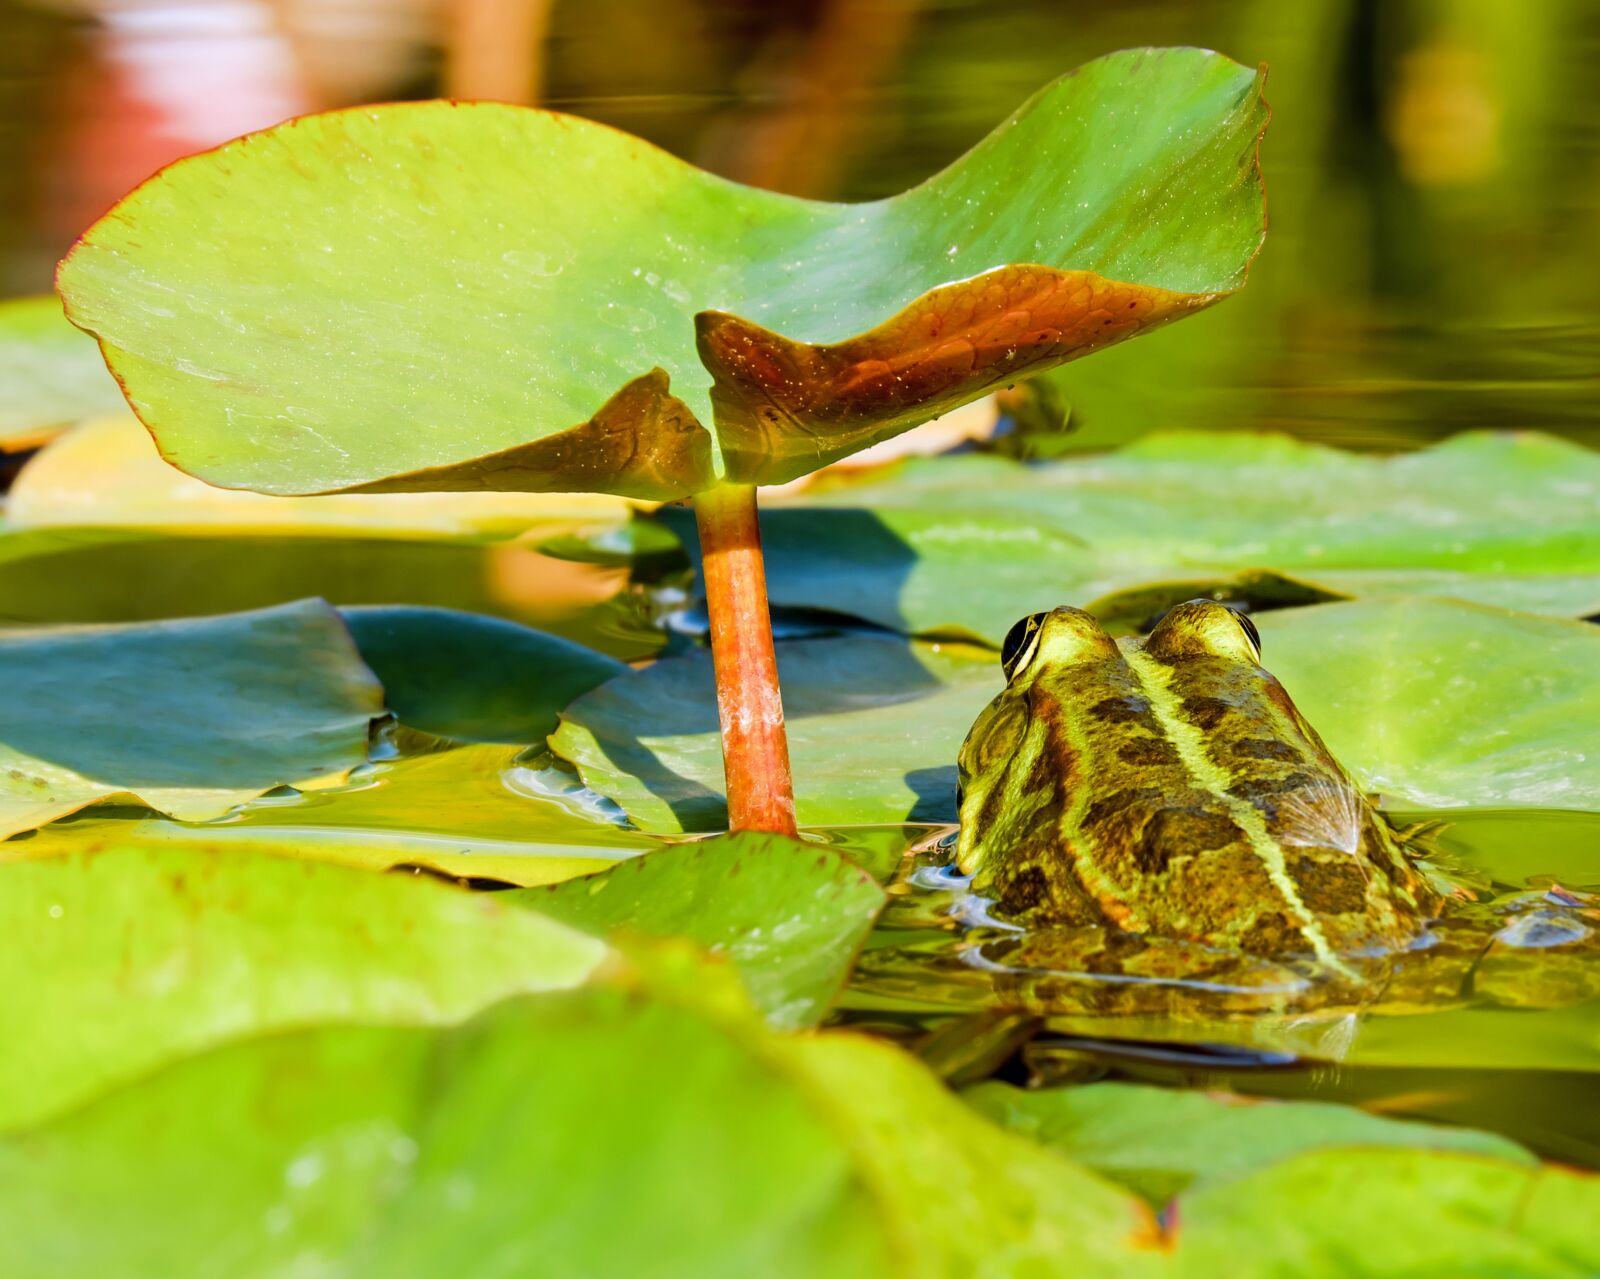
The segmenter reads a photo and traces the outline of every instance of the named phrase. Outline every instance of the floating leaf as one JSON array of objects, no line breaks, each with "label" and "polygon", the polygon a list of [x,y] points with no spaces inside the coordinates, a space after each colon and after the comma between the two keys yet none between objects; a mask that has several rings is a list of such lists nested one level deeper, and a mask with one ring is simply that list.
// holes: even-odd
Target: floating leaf
[{"label": "floating leaf", "polygon": [[363,658],[382,682],[388,707],[406,726],[439,736],[466,741],[542,744],[557,725],[557,712],[580,695],[629,669],[623,663],[575,643],[502,620],[445,609],[370,606],[346,609],[343,613]]},{"label": "floating leaf", "polygon": [[[962,634],[996,645],[1017,617],[1066,602],[1091,609],[1101,616],[1140,623],[1180,599],[1211,593],[1306,602],[1331,596],[1443,595],[1571,617],[1600,611],[1600,453],[1537,433],[1470,433],[1421,452],[1389,458],[1362,456],[1269,435],[1214,435],[1192,432],[1152,436],[1114,454],[1034,466],[979,455],[908,463],[866,483],[832,483],[815,494],[768,505],[761,518],[771,597],[777,604],[847,613],[908,634]],[[668,513],[675,529],[694,548],[687,521]]]},{"label": "floating leaf", "polygon": [[[288,498],[217,488],[164,463],[145,428],[127,412],[82,423],[60,437],[24,466],[7,496],[6,523],[13,529],[84,526],[302,535],[348,532],[366,536],[494,537],[518,534],[535,527],[546,537],[625,527],[631,505],[622,499],[591,493],[527,495],[486,493],[383,495],[348,494],[310,498]],[[80,343],[84,335],[70,329]]]},{"label": "floating leaf", "polygon": [[[778,660],[800,823],[810,827],[915,820],[953,820],[956,752],[977,711],[1000,689],[999,665],[988,652],[859,635],[837,639],[792,641],[779,644]],[[710,656],[697,653],[661,661],[602,686],[567,708],[550,747],[577,766],[586,784],[620,804],[640,829],[662,832],[718,829],[726,824],[719,734]]]},{"label": "floating leaf", "polygon": [[215,817],[275,786],[333,783],[365,760],[369,723],[382,710],[382,690],[363,664],[338,613],[318,600],[218,618],[120,626],[43,628],[0,631],[0,681],[8,691],[0,708],[0,836],[28,829],[111,796],[130,797],[171,815],[191,820]]},{"label": "floating leaf", "polygon": [[1006,1127],[1044,1142],[1099,1173],[1129,1187],[1157,1206],[1195,1186],[1236,1177],[1306,1151],[1358,1146],[1458,1151],[1532,1165],[1533,1157],[1515,1143],[1487,1132],[1385,1118],[1348,1106],[1307,1101],[1254,1103],[1238,1097],[1118,1083],[1024,1091],[1001,1083],[985,1083],[963,1093],[964,1100]]},{"label": "floating leaf", "polygon": [[580,489],[663,499],[693,494],[718,480],[777,483],[860,449],[1012,380],[1210,304],[1240,287],[1265,230],[1256,148],[1267,118],[1258,73],[1200,49],[1113,53],[1055,82],[944,172],[896,198],[857,206],[802,201],[720,180],[627,136],[583,120],[498,104],[410,103],[309,116],[172,165],[128,196],[72,250],[58,279],[73,321],[93,332],[170,461],[214,483],[269,492]]},{"label": "floating leaf", "polygon": [[436,884],[274,857],[214,854],[129,842],[120,848],[0,865],[0,925],[8,942],[0,953],[0,1020],[8,1047],[0,1062],[0,1130],[39,1121],[158,1065],[205,1047],[265,1031],[324,1021],[435,1023],[452,1021],[510,993],[573,986],[585,980],[604,954],[604,946],[559,924]]},{"label": "floating leaf", "polygon": [[25,444],[50,431],[101,413],[125,408],[122,395],[95,346],[63,318],[60,300],[49,295],[0,301],[0,447]]},{"label": "floating leaf", "polygon": [[[1453,602],[1420,600],[1407,603],[1341,603],[1263,613],[1264,660],[1337,755],[1366,786],[1403,805],[1600,808],[1600,683],[1600,627]],[[1002,686],[999,663],[991,652],[854,634],[779,644],[779,662],[801,824],[815,826],[908,820],[954,821],[955,754],[977,714]],[[569,706],[550,745],[577,766],[588,785],[618,802],[643,830],[715,829],[723,820],[719,744],[708,656],[667,659],[612,681]]]},{"label": "floating leaf", "polygon": [[669,848],[625,863],[603,873],[512,896],[513,901],[600,937],[619,931],[666,937],[681,936],[731,960],[769,1024],[785,1030],[813,1025],[828,1011],[885,899],[872,877],[832,850],[781,836],[744,832]]},{"label": "floating leaf", "polygon": [[1465,805],[1600,810],[1600,627],[1448,601],[1417,600],[1391,603],[1352,603],[1274,612],[1260,617],[1265,660],[1333,751],[1365,786],[1391,800],[1440,809]]}]

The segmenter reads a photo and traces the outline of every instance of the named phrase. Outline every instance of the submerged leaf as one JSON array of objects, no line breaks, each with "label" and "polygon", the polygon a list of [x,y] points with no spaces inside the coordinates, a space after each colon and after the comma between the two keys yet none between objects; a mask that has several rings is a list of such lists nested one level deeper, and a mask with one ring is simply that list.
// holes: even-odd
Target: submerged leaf
[{"label": "submerged leaf", "polygon": [[8,690],[0,708],[0,836],[26,830],[110,796],[128,796],[170,815],[192,820],[214,817],[278,785],[330,784],[365,761],[369,723],[382,711],[382,689],[362,661],[338,613],[320,601],[310,600],[251,613],[127,626],[57,627],[0,631],[0,683]]},{"label": "submerged leaf", "polygon": [[895,198],[855,206],[803,201],[723,181],[618,132],[578,119],[494,103],[408,103],[305,117],[174,164],[129,195],[72,250],[59,275],[71,319],[95,335],[171,462],[214,483],[277,493],[435,489],[590,490],[669,500],[727,479],[768,483],[805,473],[1012,380],[1214,302],[1240,287],[1265,230],[1256,149],[1267,119],[1259,74],[1203,49],[1152,49],[1111,54],[1056,81],[944,172]]},{"label": "submerged leaf", "polygon": [[226,855],[129,841],[120,846],[0,866],[0,925],[8,942],[0,952],[0,1020],[8,1050],[0,1058],[0,1131],[36,1122],[168,1061],[228,1040],[321,1021],[435,1023],[452,1021],[510,993],[575,986],[589,976],[604,953],[604,946],[559,924],[439,885],[242,852]]},{"label": "submerged leaf", "polygon": [[886,898],[872,877],[832,850],[781,836],[742,832],[661,850],[602,873],[509,897],[545,915],[603,937],[617,932],[690,939],[715,954],[725,955],[739,972],[752,999],[774,1028],[793,1029],[815,1024],[829,1009]]}]

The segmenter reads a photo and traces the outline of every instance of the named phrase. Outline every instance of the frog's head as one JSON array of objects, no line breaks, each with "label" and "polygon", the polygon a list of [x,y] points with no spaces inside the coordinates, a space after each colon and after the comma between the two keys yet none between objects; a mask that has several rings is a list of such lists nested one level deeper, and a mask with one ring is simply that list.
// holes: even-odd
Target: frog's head
[{"label": "frog's head", "polygon": [[959,757],[961,831],[956,860],[1014,921],[1097,925],[1271,956],[1313,952],[1323,959],[1409,936],[1424,911],[1424,889],[1382,822],[1274,677],[1260,665],[1260,638],[1248,618],[1214,601],[1194,600],[1174,607],[1145,638],[1112,639],[1090,614],[1068,606],[1024,617],[1008,633],[1001,654],[1008,685],[975,722]]}]

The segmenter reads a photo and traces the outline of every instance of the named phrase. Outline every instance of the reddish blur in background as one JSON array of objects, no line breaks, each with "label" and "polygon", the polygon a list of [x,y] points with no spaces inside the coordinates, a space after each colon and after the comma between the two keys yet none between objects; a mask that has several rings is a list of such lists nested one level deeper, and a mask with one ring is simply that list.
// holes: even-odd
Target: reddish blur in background
[{"label": "reddish blur in background", "polygon": [[371,101],[444,95],[535,103],[613,123],[728,177],[833,200],[881,197],[918,181],[968,146],[1046,80],[1098,54],[1135,44],[1202,44],[1272,68],[1268,94],[1277,112],[1266,151],[1272,233],[1247,295],[1215,313],[1062,374],[1083,445],[1106,443],[1157,425],[1258,424],[1359,446],[1403,443],[1470,426],[1537,426],[1597,442],[1592,419],[1600,362],[1600,9],[1595,0],[1119,0],[557,0],[0,0],[0,293],[41,293],[70,240],[126,190],[169,160],[299,113]]}]

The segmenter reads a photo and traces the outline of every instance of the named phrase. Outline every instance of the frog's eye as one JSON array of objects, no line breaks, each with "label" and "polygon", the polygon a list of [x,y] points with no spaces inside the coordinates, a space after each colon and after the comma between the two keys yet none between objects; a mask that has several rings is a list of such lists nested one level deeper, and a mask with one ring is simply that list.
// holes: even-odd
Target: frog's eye
[{"label": "frog's eye", "polygon": [[1002,670],[1008,680],[1030,660],[1037,646],[1041,626],[1048,613],[1038,612],[1019,620],[1008,632],[1002,644],[1001,655]]},{"label": "frog's eye", "polygon": [[1236,612],[1235,616],[1241,628],[1247,636],[1253,648],[1258,662],[1261,655],[1261,642],[1258,629],[1249,615],[1242,612]]}]

